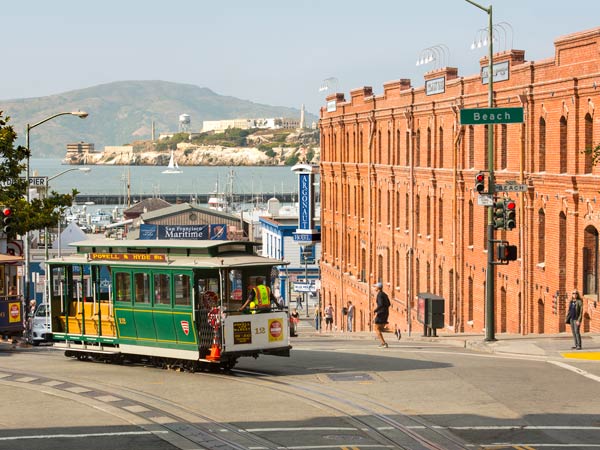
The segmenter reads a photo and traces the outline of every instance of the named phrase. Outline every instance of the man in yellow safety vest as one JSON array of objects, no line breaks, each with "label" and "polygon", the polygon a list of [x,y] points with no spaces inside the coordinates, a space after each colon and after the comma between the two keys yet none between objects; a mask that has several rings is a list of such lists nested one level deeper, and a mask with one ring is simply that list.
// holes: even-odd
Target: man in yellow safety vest
[{"label": "man in yellow safety vest", "polygon": [[256,279],[256,286],[252,288],[246,301],[239,310],[242,311],[250,304],[254,303],[256,308],[259,310],[271,310],[271,303],[275,304],[279,308],[280,304],[272,293],[270,288],[264,285],[264,280],[260,277]]}]

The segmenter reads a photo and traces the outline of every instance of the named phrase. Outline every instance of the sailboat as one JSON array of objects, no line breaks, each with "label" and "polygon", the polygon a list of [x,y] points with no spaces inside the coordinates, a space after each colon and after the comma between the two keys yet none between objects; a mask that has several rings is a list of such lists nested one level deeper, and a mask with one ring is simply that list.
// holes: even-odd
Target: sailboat
[{"label": "sailboat", "polygon": [[175,152],[171,151],[171,155],[167,169],[166,169],[161,172],[164,174],[178,174],[183,172],[179,167],[174,157],[174,153]]}]

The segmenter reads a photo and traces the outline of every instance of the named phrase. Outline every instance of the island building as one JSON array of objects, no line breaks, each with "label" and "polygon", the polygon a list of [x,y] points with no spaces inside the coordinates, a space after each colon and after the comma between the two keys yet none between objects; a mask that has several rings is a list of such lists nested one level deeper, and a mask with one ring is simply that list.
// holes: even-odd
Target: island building
[{"label": "island building", "polygon": [[374,314],[374,283],[381,281],[391,300],[389,329],[422,333],[424,327],[417,318],[419,293],[429,293],[444,297],[444,333],[483,333],[485,325],[488,208],[480,204],[481,194],[475,190],[475,175],[488,169],[488,127],[493,126],[495,184],[505,185],[513,182],[525,186],[525,192],[497,192],[498,198],[509,198],[517,202],[516,227],[509,231],[495,231],[496,238],[517,246],[517,260],[494,267],[495,333],[556,333],[566,331],[565,318],[571,291],[576,288],[584,297],[583,332],[600,332],[599,276],[600,168],[586,149],[598,148],[600,141],[600,117],[594,111],[600,103],[600,27],[559,37],[554,41],[554,56],[538,61],[527,61],[523,50],[508,49],[494,54],[494,106],[500,108],[523,108],[523,123],[461,125],[461,110],[488,107],[487,57],[480,59],[481,73],[459,76],[457,67],[442,67],[424,74],[424,83],[414,87],[408,78],[387,82],[378,93],[368,86],[328,96],[320,112],[321,152],[321,293],[324,304],[331,301],[337,313],[350,300],[356,307],[356,330],[371,330]]},{"label": "island building", "polygon": [[286,118],[281,117],[277,118],[267,118],[249,119],[245,118],[208,121],[203,121],[202,132],[224,132],[225,130],[234,128],[246,130],[255,128],[262,129],[295,129],[300,127],[300,120],[296,118]]}]

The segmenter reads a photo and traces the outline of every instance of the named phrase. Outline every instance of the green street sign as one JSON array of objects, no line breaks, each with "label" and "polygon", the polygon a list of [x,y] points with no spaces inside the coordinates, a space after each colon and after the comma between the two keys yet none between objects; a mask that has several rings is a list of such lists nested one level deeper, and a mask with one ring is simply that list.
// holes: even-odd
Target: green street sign
[{"label": "green street sign", "polygon": [[460,119],[461,125],[501,124],[508,123],[523,123],[523,107],[514,107],[512,108],[485,108],[463,109],[460,112]]}]

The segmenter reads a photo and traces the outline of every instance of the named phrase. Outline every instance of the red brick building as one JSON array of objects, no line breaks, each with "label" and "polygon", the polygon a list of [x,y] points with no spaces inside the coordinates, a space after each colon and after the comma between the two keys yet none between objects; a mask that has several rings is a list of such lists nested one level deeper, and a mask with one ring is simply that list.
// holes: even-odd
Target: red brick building
[{"label": "red brick building", "polygon": [[[381,94],[375,94],[370,86],[352,90],[348,99],[338,93],[327,97],[327,108],[321,108],[321,150],[322,302],[334,304],[338,328],[342,328],[341,308],[350,300],[356,307],[355,330],[371,330],[374,300],[373,282],[382,281],[391,300],[390,329],[422,331],[416,317],[417,293],[428,292],[445,297],[445,329],[440,332],[483,332],[485,325],[485,290],[487,263],[487,208],[478,204],[478,194],[474,189],[475,174],[487,169],[487,125],[460,126],[460,109],[488,107],[488,86],[478,74],[460,77],[456,68],[445,68],[424,74],[426,86],[415,87],[406,79],[385,83]],[[511,231],[496,232],[496,237],[518,246],[518,260],[495,268],[495,333],[553,333],[565,331],[564,318],[569,294],[574,287],[584,294],[585,317],[582,331],[600,332],[599,277],[600,167],[593,165],[591,155],[583,151],[600,144],[600,118],[594,107],[600,104],[600,28],[564,36],[555,41],[555,56],[541,61],[525,61],[525,51],[513,50],[494,54],[494,66],[505,71],[504,77],[494,78],[494,107],[524,107],[524,123],[494,125],[494,169],[497,184],[512,181],[528,185],[528,192],[509,194],[517,203],[517,227]],[[484,57],[480,66],[489,64]]]}]

